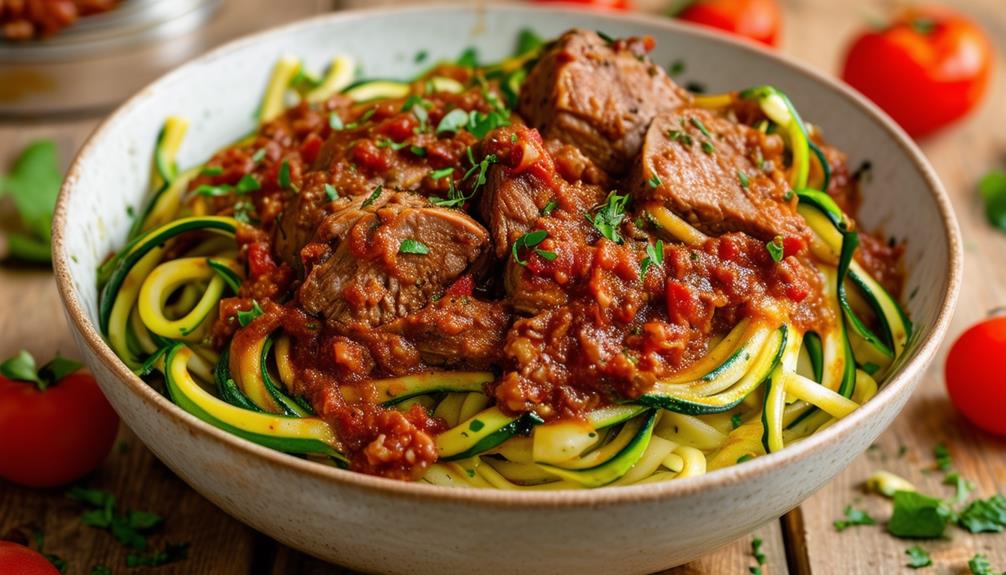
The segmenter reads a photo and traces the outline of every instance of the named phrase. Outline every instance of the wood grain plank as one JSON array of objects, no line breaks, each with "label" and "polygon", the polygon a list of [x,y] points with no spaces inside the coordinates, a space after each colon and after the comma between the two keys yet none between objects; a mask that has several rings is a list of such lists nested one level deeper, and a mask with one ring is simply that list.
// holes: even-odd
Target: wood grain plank
[{"label": "wood grain plank", "polygon": [[[932,448],[944,441],[954,454],[955,468],[979,486],[977,494],[983,498],[1006,490],[1006,443],[976,429],[956,413],[946,397],[942,375],[946,346],[965,328],[985,315],[988,309],[1006,303],[1006,236],[991,229],[985,222],[975,185],[978,178],[991,167],[1006,165],[1006,139],[1000,127],[1006,126],[1006,84],[1006,17],[998,0],[973,0],[954,4],[984,26],[996,45],[998,63],[991,89],[981,109],[964,123],[921,144],[950,193],[960,222],[965,243],[965,276],[959,307],[946,344],[906,409],[871,451],[857,459],[843,474],[801,506],[803,524],[785,523],[794,540],[801,541],[813,573],[867,574],[907,572],[905,549],[916,543],[889,537],[882,526],[853,528],[837,534],[831,524],[850,503],[867,510],[880,521],[890,517],[890,502],[878,496],[863,494],[862,482],[877,469],[885,469],[910,479],[922,491],[942,498],[951,494],[950,488],[941,484],[943,474],[933,471]],[[883,13],[884,3],[872,1],[789,0],[787,14],[799,18],[799,24],[787,27],[785,50],[826,71],[834,71],[839,64],[844,43],[854,29],[864,26],[863,15]],[[931,553],[935,565],[924,573],[943,574],[967,573],[967,560],[976,553],[985,553],[998,570],[1006,569],[1006,535],[973,535],[952,526],[949,539],[919,544]],[[903,445],[907,451],[903,457],[896,456]]]}]

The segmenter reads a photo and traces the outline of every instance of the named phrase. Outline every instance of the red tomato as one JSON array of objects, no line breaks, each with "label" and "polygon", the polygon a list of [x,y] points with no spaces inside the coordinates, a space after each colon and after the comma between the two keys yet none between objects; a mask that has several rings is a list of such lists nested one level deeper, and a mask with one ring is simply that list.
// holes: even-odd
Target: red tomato
[{"label": "red tomato", "polygon": [[769,46],[776,46],[781,24],[781,10],[776,0],[699,0],[689,4],[686,8],[676,15],[678,19],[718,29],[756,41]]},{"label": "red tomato", "polygon": [[865,31],[848,48],[841,77],[880,106],[913,137],[924,136],[965,116],[983,98],[990,76],[993,56],[990,42],[982,30],[968,19],[946,8],[914,7],[901,12],[885,29]]},{"label": "red tomato", "polygon": [[1006,353],[1006,315],[985,320],[973,326],[962,334],[951,347],[945,366],[945,379],[950,398],[959,411],[973,423],[984,430],[1006,438],[1006,372],[1002,368],[1001,362]]},{"label": "red tomato", "polygon": [[630,7],[628,0],[532,0],[536,3],[543,4],[561,4],[582,5],[605,9],[618,10],[626,10]]},{"label": "red tomato", "polygon": [[59,571],[42,555],[26,547],[6,541],[0,541],[0,573],[15,575],[59,575]]},{"label": "red tomato", "polygon": [[34,487],[45,487],[63,485],[80,478],[95,469],[108,454],[116,437],[119,419],[105,398],[91,375],[84,373],[74,373],[64,377],[43,390],[33,382],[13,380],[0,376],[0,476],[13,482]]}]

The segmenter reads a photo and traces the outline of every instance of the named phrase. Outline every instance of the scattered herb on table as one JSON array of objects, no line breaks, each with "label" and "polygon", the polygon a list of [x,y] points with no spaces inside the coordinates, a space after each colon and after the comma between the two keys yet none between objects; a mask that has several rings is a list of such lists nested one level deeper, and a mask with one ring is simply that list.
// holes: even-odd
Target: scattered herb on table
[{"label": "scattered herb on table", "polygon": [[[972,575],[997,575],[997,574],[993,569],[987,558],[981,554],[976,554],[967,564]],[[998,575],[1006,575],[1006,571],[1002,573]]]},{"label": "scattered herb on table", "polygon": [[985,500],[979,499],[972,502],[960,513],[957,521],[958,525],[972,533],[995,533],[1002,532],[1006,526],[1006,499],[1001,495],[995,495]]},{"label": "scattered herb on table", "polygon": [[966,501],[972,491],[974,491],[976,486],[972,482],[961,476],[959,472],[954,471],[946,475],[943,482],[946,485],[950,485],[955,487],[955,495],[953,501],[954,504],[961,504]]},{"label": "scattered herb on table", "polygon": [[49,263],[51,258],[51,223],[56,200],[62,180],[55,143],[51,140],[39,140],[30,144],[23,150],[6,177],[0,177],[0,198],[9,195],[19,216],[22,231],[10,231],[6,233],[10,258],[28,262]]},{"label": "scattered herb on table", "polygon": [[44,548],[44,533],[40,530],[35,530],[33,534],[37,552],[42,555],[61,573],[65,573],[67,568],[67,562],[58,555],[56,554],[46,552]]},{"label": "scattered herb on table", "polygon": [[996,170],[990,172],[983,177],[979,183],[979,191],[985,205],[986,218],[990,224],[1006,233],[1006,171]]},{"label": "scattered herb on table", "polygon": [[938,469],[945,472],[951,469],[953,461],[948,449],[945,444],[939,443],[933,448],[933,453],[936,463]]},{"label": "scattered herb on table", "polygon": [[944,501],[912,491],[897,491],[894,495],[894,510],[888,525],[888,532],[897,537],[906,538],[937,538],[942,536],[952,516],[952,512]]},{"label": "scattered herb on table", "polygon": [[766,562],[766,558],[765,554],[761,551],[761,547],[763,543],[762,539],[756,537],[752,540],[751,545],[751,553],[754,558],[759,565],[764,565]]},{"label": "scattered herb on table", "polygon": [[840,532],[852,526],[872,525],[876,525],[876,521],[865,511],[855,509],[850,505],[845,508],[844,513],[845,518],[832,522],[836,531]]},{"label": "scattered herb on table", "polygon": [[908,548],[905,552],[909,558],[909,562],[905,565],[913,569],[917,569],[933,565],[929,552],[917,545]]},{"label": "scattered herb on table", "polygon": [[189,543],[167,543],[162,549],[144,554],[138,554],[132,553],[126,556],[126,563],[127,567],[139,567],[143,566],[156,567],[179,561],[186,559],[189,547]]}]

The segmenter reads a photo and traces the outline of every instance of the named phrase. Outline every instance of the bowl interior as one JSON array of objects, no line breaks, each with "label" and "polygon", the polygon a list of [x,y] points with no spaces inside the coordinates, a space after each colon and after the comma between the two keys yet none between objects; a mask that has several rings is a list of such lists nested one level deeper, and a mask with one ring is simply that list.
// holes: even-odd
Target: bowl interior
[{"label": "bowl interior", "polygon": [[[230,44],[169,74],[134,97],[106,122],[79,155],[61,195],[58,210],[55,256],[59,279],[72,315],[81,312],[85,339],[95,340],[97,316],[96,268],[106,256],[122,246],[133,215],[144,206],[155,138],[167,115],[184,116],[191,123],[178,159],[182,168],[204,161],[215,151],[255,129],[254,115],[273,63],[286,52],[303,58],[309,68],[320,71],[335,54],[350,54],[359,61],[364,77],[408,78],[438,60],[455,58],[467,47],[475,47],[482,61],[493,61],[511,54],[519,31],[528,27],[544,37],[552,37],[571,27],[599,29],[613,36],[652,35],[657,41],[652,57],[659,66],[682,61],[686,70],[675,79],[683,83],[699,83],[710,93],[769,83],[788,93],[804,119],[821,127],[829,143],[848,153],[851,169],[869,160],[873,175],[865,186],[860,220],[867,229],[879,229],[897,241],[908,240],[905,261],[908,273],[904,298],[917,332],[911,353],[899,372],[927,347],[938,321],[944,323],[945,307],[955,290],[959,261],[957,231],[948,202],[932,172],[919,153],[897,129],[845,89],[759,49],[666,22],[637,18],[619,19],[597,13],[518,7],[469,8],[440,7],[326,16],[270,31]],[[135,377],[121,385],[144,385]]]}]

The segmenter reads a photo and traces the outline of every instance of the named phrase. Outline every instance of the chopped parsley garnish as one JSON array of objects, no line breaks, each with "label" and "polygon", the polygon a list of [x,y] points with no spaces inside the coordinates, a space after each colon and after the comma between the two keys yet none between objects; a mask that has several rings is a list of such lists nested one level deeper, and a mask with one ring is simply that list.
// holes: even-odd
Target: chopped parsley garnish
[{"label": "chopped parsley garnish", "polygon": [[737,170],[737,174],[741,187],[745,189],[749,188],[750,182],[749,177],[742,171]]},{"label": "chopped parsley garnish", "polygon": [[531,29],[525,28],[518,33],[517,44],[515,55],[522,55],[537,49],[541,47],[544,43],[543,39]]},{"label": "chopped parsley garnish", "polygon": [[[504,108],[499,107],[487,113],[474,111],[470,112],[467,124],[467,130],[476,137],[480,139],[484,138],[489,132],[497,128],[510,125],[509,116],[509,112]],[[512,133],[511,137],[512,139],[517,135]]]},{"label": "chopped parsley garnish", "polygon": [[554,252],[542,250],[536,247],[543,242],[548,236],[548,232],[544,230],[537,230],[525,234],[516,240],[512,247],[512,254],[515,262],[525,267],[529,261],[521,259],[520,254],[523,250],[533,250],[534,253],[549,261],[555,260],[558,255]]},{"label": "chopped parsley garnish", "polygon": [[199,186],[195,189],[194,193],[198,195],[210,197],[219,197],[228,195],[233,191],[233,187],[229,185],[214,185],[204,184]]},{"label": "chopped parsley garnish", "polygon": [[108,491],[84,488],[75,486],[66,493],[69,498],[91,508],[82,514],[79,520],[86,525],[106,530],[122,544],[133,549],[144,550],[147,544],[146,534],[162,525],[163,519],[157,514],[141,511],[130,511],[126,513],[119,513],[116,506],[116,498]]},{"label": "chopped parsley garnish", "polygon": [[784,256],[784,245],[782,236],[777,236],[771,241],[766,243],[766,249],[774,262],[781,262]]},{"label": "chopped parsley garnish", "polygon": [[472,47],[467,47],[458,58],[455,63],[461,67],[474,68],[478,66],[478,54],[476,48]]},{"label": "chopped parsley garnish", "polygon": [[412,239],[401,240],[398,252],[402,254],[411,254],[424,255],[429,254],[430,248],[420,241]]},{"label": "chopped parsley garnish", "polygon": [[259,190],[261,186],[257,179],[250,174],[245,174],[239,181],[235,189],[238,194],[245,194]]},{"label": "chopped parsley garnish", "polygon": [[290,167],[288,160],[284,160],[281,165],[277,177],[277,184],[282,189],[291,189],[292,184],[291,180]]},{"label": "chopped parsley garnish", "polygon": [[684,72],[686,68],[686,63],[682,60],[676,60],[672,62],[668,68],[668,74],[671,76],[676,76]]},{"label": "chopped parsley garnish", "polygon": [[210,176],[208,177],[217,176],[223,174],[223,168],[219,166],[207,166],[199,173],[203,176]]},{"label": "chopped parsley garnish", "polygon": [[265,148],[261,148],[252,155],[251,160],[256,164],[261,162],[265,158],[266,152]]},{"label": "chopped parsley garnish", "polygon": [[432,171],[429,176],[433,180],[437,180],[452,175],[455,168],[451,167],[444,168]]},{"label": "chopped parsley garnish", "polygon": [[415,54],[414,58],[414,62],[418,64],[424,62],[428,57],[428,50],[420,50]]},{"label": "chopped parsley garnish", "polygon": [[435,132],[438,135],[445,132],[456,133],[460,131],[468,125],[469,117],[469,113],[464,110],[459,108],[455,108],[446,114],[437,125]]},{"label": "chopped parsley garnish", "polygon": [[155,567],[168,564],[186,559],[189,547],[189,543],[167,543],[162,549],[146,554],[128,554],[126,560],[126,566],[131,568],[144,566]]},{"label": "chopped parsley garnish", "polygon": [[691,135],[681,130],[668,130],[666,136],[668,139],[682,143],[684,146],[689,147],[693,144],[693,140]]},{"label": "chopped parsley garnish", "polygon": [[1000,230],[1006,233],[1006,171],[997,170],[990,172],[983,177],[979,183],[979,191],[985,205],[985,214],[989,223]]},{"label": "chopped parsley garnish", "polygon": [[334,201],[340,197],[337,190],[332,184],[326,183],[324,186],[324,192],[329,201]]},{"label": "chopped parsley garnish", "polygon": [[234,206],[234,218],[243,223],[250,224],[253,222],[254,207],[252,203],[248,201],[237,201]]},{"label": "chopped parsley garnish", "polygon": [[613,191],[607,196],[605,203],[601,205],[596,214],[585,214],[585,218],[596,228],[601,235],[613,242],[620,244],[623,241],[618,229],[625,217],[625,208],[630,199],[629,195],[620,195]]},{"label": "chopped parsley garnish", "polygon": [[415,145],[410,145],[409,150],[412,154],[418,157],[426,157],[427,153],[426,149],[421,146]]},{"label": "chopped parsley garnish", "polygon": [[733,414],[730,420],[732,429],[737,429],[742,423],[742,414]]},{"label": "chopped parsley garnish", "polygon": [[897,537],[910,538],[938,538],[942,535],[951,517],[951,511],[942,500],[934,498],[912,491],[896,491],[894,495],[894,510],[888,525],[888,532]]},{"label": "chopped parsley garnish", "polygon": [[462,181],[466,181],[474,174],[475,178],[471,188],[471,193],[467,195],[456,188],[451,180],[447,198],[430,198],[431,203],[440,207],[461,207],[476,193],[478,189],[486,183],[487,179],[486,173],[491,165],[497,162],[497,157],[493,154],[486,155],[480,162],[475,162],[473,155],[472,148],[469,147],[467,151],[468,159],[472,166],[462,177]]},{"label": "chopped parsley garnish", "polygon": [[976,486],[970,481],[961,476],[959,472],[954,471],[946,475],[943,482],[946,485],[950,485],[955,487],[954,503],[960,504],[967,500],[970,493],[974,491]]},{"label": "chopped parsley garnish", "polygon": [[648,271],[653,265],[662,266],[664,261],[664,245],[662,240],[658,239],[655,244],[648,244],[646,248],[646,257],[642,260],[641,264],[640,279],[644,280]]},{"label": "chopped parsley garnish", "polygon": [[355,129],[359,127],[368,121],[376,112],[376,107],[371,107],[364,112],[358,119],[345,125],[345,129]]},{"label": "chopped parsley garnish", "polygon": [[945,444],[939,443],[933,448],[933,453],[938,469],[942,471],[948,471],[952,466],[952,458],[948,449]]},{"label": "chopped parsley garnish", "polygon": [[341,117],[338,112],[334,111],[329,114],[328,121],[329,125],[332,130],[340,130],[344,129],[344,124]]},{"label": "chopped parsley garnish", "polygon": [[361,208],[367,207],[371,205],[379,198],[383,191],[383,186],[379,184],[375,188],[372,192],[361,204]]},{"label": "chopped parsley garnish", "polygon": [[691,117],[689,120],[690,124],[700,131],[706,138],[712,138],[711,134],[701,120],[695,117]]},{"label": "chopped parsley garnish", "polygon": [[836,531],[840,532],[852,526],[875,525],[876,521],[865,511],[855,509],[850,505],[845,508],[844,513],[845,518],[832,522]]},{"label": "chopped parsley garnish", "polygon": [[652,188],[656,188],[660,186],[662,182],[661,178],[655,172],[647,181],[648,185]]},{"label": "chopped parsley garnish", "polygon": [[597,30],[596,32],[599,37],[603,40],[610,45],[615,43],[615,39],[601,30]]},{"label": "chopped parsley garnish", "polygon": [[973,533],[995,533],[1002,532],[1006,526],[1006,498],[998,494],[985,500],[976,500],[969,504],[960,514],[957,524]]},{"label": "chopped parsley garnish", "polygon": [[509,138],[511,143],[516,143],[518,139],[518,137],[516,133],[511,133]]},{"label": "chopped parsley garnish", "polygon": [[713,144],[709,141],[703,141],[701,144],[702,151],[708,155],[711,155],[715,153],[715,148]]},{"label": "chopped parsley garnish", "polygon": [[237,319],[241,327],[245,327],[251,323],[252,321],[261,316],[264,312],[256,300],[252,300],[252,308],[249,310],[241,310],[236,313]]},{"label": "chopped parsley garnish", "polygon": [[[993,570],[986,556],[980,554],[976,554],[969,560],[968,565],[970,571],[972,575],[997,575]],[[1005,573],[1000,575],[1006,575]]]},{"label": "chopped parsley garnish", "polygon": [[766,562],[766,556],[761,551],[761,547],[763,543],[762,539],[756,537],[752,541],[751,546],[752,554],[759,566],[760,565],[764,565]]},{"label": "chopped parsley garnish", "polygon": [[389,148],[395,151],[398,151],[410,145],[408,142],[397,143],[390,139],[385,137],[379,137],[376,143],[376,147],[383,149],[384,148]]},{"label": "chopped parsley garnish", "polygon": [[905,566],[915,569],[931,566],[932,562],[930,555],[926,550],[917,545],[908,548],[905,552],[909,556],[909,561]]},{"label": "chopped parsley garnish", "polygon": [[558,205],[555,199],[551,200],[541,209],[540,213],[544,216],[550,216],[555,209]]}]

